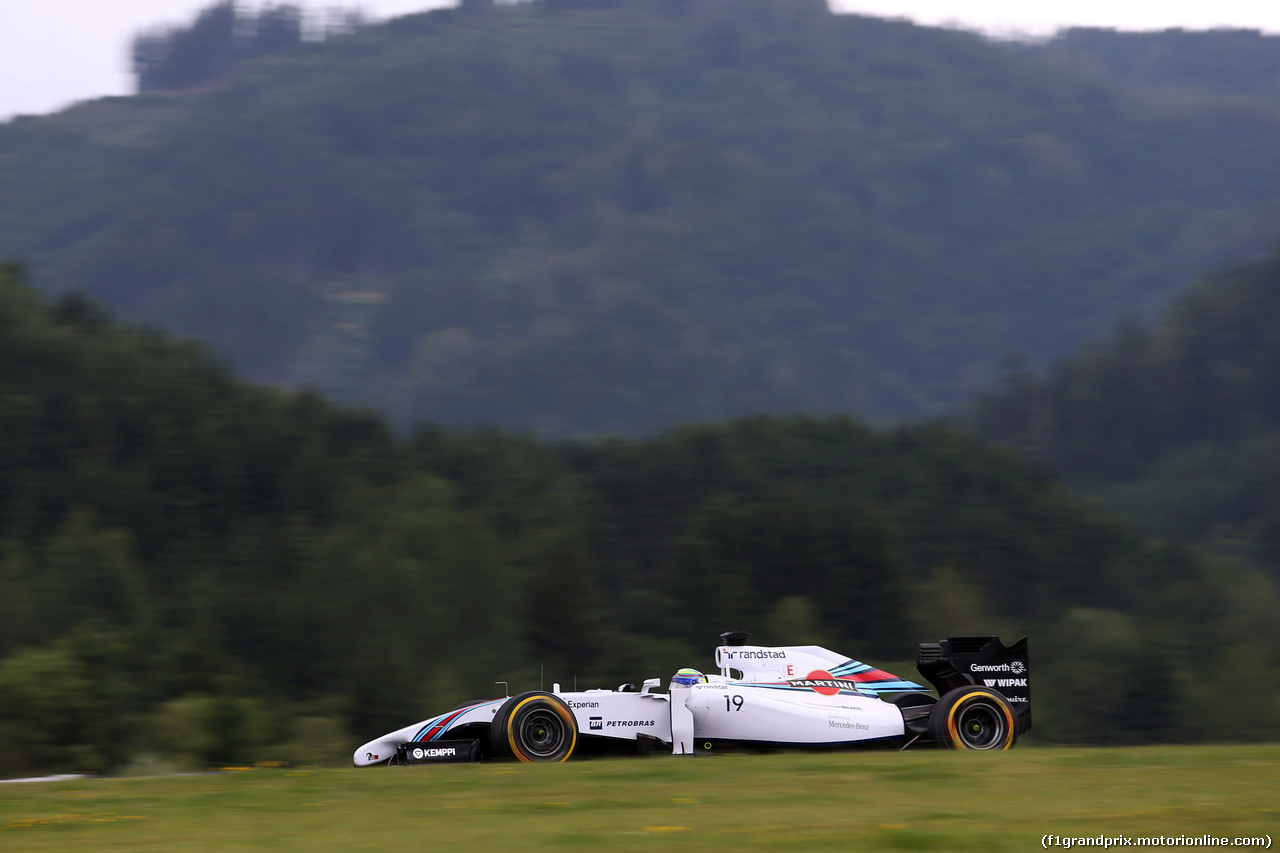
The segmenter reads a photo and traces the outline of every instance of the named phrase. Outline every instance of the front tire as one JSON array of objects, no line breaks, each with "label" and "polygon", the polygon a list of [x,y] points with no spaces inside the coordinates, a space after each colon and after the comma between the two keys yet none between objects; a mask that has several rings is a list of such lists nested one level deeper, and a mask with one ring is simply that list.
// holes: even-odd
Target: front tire
[{"label": "front tire", "polygon": [[571,757],[577,745],[578,729],[574,715],[564,702],[552,694],[534,691],[514,696],[501,706],[490,727],[490,744],[495,755],[510,757],[523,762],[562,762]]},{"label": "front tire", "polygon": [[1011,705],[1001,694],[989,688],[978,686],[964,686],[950,691],[941,697],[930,713],[927,730],[930,741],[951,749],[966,750],[1008,750],[1015,744],[1017,736],[1014,713]]}]

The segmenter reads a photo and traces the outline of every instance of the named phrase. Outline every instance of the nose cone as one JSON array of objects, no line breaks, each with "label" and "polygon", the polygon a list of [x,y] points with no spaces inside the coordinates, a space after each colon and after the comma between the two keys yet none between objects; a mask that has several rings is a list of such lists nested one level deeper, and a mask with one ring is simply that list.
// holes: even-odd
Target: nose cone
[{"label": "nose cone", "polygon": [[353,756],[353,764],[358,767],[386,763],[396,752],[395,744],[385,741],[373,741],[362,746],[356,750]]},{"label": "nose cone", "polygon": [[395,757],[398,745],[413,740],[414,736],[427,722],[423,721],[384,735],[359,747],[353,754],[353,762],[356,767],[384,764]]}]

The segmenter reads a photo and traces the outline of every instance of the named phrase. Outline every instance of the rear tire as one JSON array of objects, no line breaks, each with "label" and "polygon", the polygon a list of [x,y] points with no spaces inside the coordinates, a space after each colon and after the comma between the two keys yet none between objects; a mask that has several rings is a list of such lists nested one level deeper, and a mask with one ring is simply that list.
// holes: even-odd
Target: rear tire
[{"label": "rear tire", "polygon": [[927,731],[930,741],[950,749],[967,750],[1008,750],[1015,744],[1017,737],[1014,712],[1009,702],[997,691],[981,686],[972,685],[956,688],[942,696],[929,715]]},{"label": "rear tire", "polygon": [[489,729],[490,742],[494,755],[509,757],[524,762],[562,762],[572,756],[577,745],[578,729],[574,715],[564,702],[552,694],[536,691],[520,694],[511,698],[500,707]]}]

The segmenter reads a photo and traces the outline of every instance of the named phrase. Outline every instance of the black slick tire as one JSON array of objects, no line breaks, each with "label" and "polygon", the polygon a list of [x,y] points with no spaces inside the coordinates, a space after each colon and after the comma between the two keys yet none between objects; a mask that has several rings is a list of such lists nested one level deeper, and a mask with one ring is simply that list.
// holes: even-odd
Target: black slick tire
[{"label": "black slick tire", "polygon": [[941,697],[930,713],[926,733],[932,743],[951,749],[964,750],[1008,750],[1015,744],[1017,737],[1014,712],[1009,702],[998,692],[986,687],[971,685],[951,690]]},{"label": "black slick tire", "polygon": [[511,697],[499,709],[489,729],[490,745],[495,756],[512,758],[524,762],[562,762],[571,757],[576,749],[579,731],[573,713],[561,699],[549,693],[534,691]]}]

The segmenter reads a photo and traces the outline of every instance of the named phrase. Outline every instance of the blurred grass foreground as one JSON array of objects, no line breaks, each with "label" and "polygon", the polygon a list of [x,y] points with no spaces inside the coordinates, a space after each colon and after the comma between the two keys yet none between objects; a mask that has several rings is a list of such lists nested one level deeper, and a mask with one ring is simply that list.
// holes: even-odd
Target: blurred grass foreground
[{"label": "blurred grass foreground", "polygon": [[339,770],[262,769],[175,777],[24,784],[0,786],[0,849],[31,851],[80,849],[183,850],[271,849],[420,850],[602,849],[621,850],[795,849],[801,844],[838,842],[857,850],[1028,850],[1040,847],[1042,836],[1262,836],[1280,826],[1280,745],[1216,747],[1032,748],[996,755],[919,751],[599,760],[558,765],[491,764]]}]

